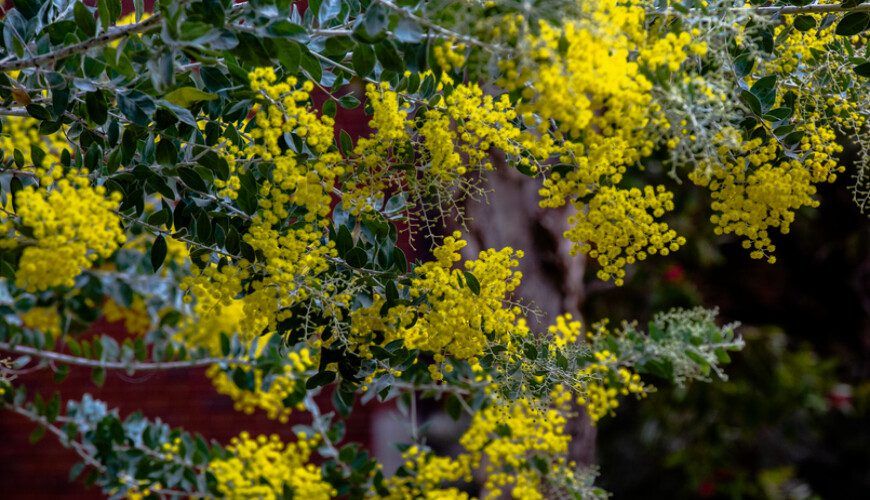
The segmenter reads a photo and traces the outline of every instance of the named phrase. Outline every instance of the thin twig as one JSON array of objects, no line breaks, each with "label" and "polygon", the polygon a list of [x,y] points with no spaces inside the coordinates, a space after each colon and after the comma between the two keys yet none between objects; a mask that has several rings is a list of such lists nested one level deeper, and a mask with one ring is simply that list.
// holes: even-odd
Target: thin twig
[{"label": "thin twig", "polygon": [[193,368],[213,365],[219,363],[225,363],[241,365],[250,365],[252,361],[242,358],[227,358],[211,357],[179,361],[155,362],[139,362],[105,361],[70,355],[48,350],[44,350],[22,345],[16,345],[0,341],[0,350],[22,355],[26,355],[76,366],[134,371],[149,371]]},{"label": "thin twig", "polygon": [[54,51],[26,58],[0,63],[0,72],[4,72],[54,64],[58,61],[75,54],[80,53],[125,37],[132,34],[143,32],[157,25],[162,21],[162,16],[159,12],[138,23],[113,28],[94,38],[75,44],[63,47]]}]

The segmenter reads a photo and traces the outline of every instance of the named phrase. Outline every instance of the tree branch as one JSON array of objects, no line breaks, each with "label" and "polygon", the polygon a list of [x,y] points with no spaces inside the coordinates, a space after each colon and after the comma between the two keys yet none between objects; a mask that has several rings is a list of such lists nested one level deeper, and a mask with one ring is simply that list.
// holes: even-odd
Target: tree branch
[{"label": "tree branch", "polygon": [[131,372],[140,371],[151,371],[194,368],[220,363],[247,365],[251,364],[250,360],[238,358],[226,358],[212,357],[180,361],[158,362],[142,362],[136,361],[130,362],[97,360],[65,354],[53,351],[39,349],[27,346],[10,344],[5,342],[0,342],[0,350],[20,355],[26,355],[71,365],[95,368],[126,370]]},{"label": "tree branch", "polygon": [[16,59],[11,61],[0,63],[0,72],[4,72],[53,64],[62,59],[78,53],[85,52],[91,49],[125,37],[132,34],[143,32],[157,25],[162,21],[161,13],[156,13],[149,18],[133,24],[112,28],[98,36],[73,45],[66,46],[54,51],[22,59]]},{"label": "tree branch", "polygon": [[845,7],[841,4],[815,4],[800,6],[788,5],[790,6],[775,6],[748,8],[746,9],[765,14],[781,14],[785,15],[802,14],[813,14],[843,12],[861,12],[870,11],[870,2],[866,2],[850,7]]}]

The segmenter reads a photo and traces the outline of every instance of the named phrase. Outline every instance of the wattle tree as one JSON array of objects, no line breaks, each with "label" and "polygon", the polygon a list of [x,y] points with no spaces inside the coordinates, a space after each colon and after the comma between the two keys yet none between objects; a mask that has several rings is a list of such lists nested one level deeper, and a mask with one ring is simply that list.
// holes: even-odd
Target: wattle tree
[{"label": "wattle tree", "polygon": [[[647,259],[665,259],[688,243],[673,220],[683,208],[677,195],[692,191],[704,198],[713,233],[742,243],[747,257],[776,264],[775,236],[786,234],[800,211],[817,206],[816,186],[849,174],[858,211],[870,198],[868,48],[870,3],[844,2],[542,0],[530,1],[269,0],[133,1],[129,13],[120,1],[20,0],[3,13],[0,52],[0,298],[0,406],[31,420],[82,457],[72,472],[114,497],[427,498],[582,498],[607,496],[594,484],[594,424],[616,412],[622,398],[643,398],[656,384],[725,379],[724,366],[743,343],[732,324],[720,324],[714,308],[660,311],[648,324],[580,323],[586,264],[600,285],[622,286]],[[89,367],[97,385],[113,370],[129,373],[199,367],[240,412],[261,412],[280,422],[305,414],[291,442],[238,430],[238,438],[220,444],[162,423],[157,415],[123,415],[89,396],[76,400],[30,395],[17,373],[50,369],[60,381],[72,366]],[[392,471],[344,435],[344,421],[358,403],[395,400],[408,419],[400,469]],[[428,443],[420,405],[436,406],[463,424],[453,454],[438,454]],[[359,108],[369,131],[352,135],[336,124],[337,113]],[[88,327],[102,317],[125,323],[127,337],[94,336]],[[846,172],[838,157],[846,146],[860,150],[854,171]]]}]

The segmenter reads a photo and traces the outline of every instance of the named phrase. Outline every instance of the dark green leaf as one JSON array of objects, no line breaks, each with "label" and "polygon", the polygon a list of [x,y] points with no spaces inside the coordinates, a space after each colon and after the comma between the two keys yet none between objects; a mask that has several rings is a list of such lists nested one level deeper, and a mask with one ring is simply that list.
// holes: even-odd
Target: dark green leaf
[{"label": "dark green leaf", "polygon": [[843,17],[836,26],[835,33],[842,36],[850,36],[858,34],[865,30],[870,24],[870,12],[852,12],[843,16]]},{"label": "dark green leaf", "polygon": [[859,64],[853,68],[857,75],[865,77],[870,77],[870,61]]},{"label": "dark green leaf", "polygon": [[799,31],[804,32],[810,30],[816,26],[816,20],[812,16],[806,15],[799,15],[794,18],[793,23],[794,27]]},{"label": "dark green leaf", "polygon": [[390,40],[385,40],[375,45],[375,53],[378,60],[384,69],[398,73],[402,73],[405,68],[404,63],[395,46]]},{"label": "dark green leaf", "polygon": [[757,114],[761,114],[761,104],[758,98],[753,94],[747,90],[743,90],[740,95],[741,99],[750,109],[753,113]]},{"label": "dark green leaf", "polygon": [[150,260],[152,265],[152,269],[156,272],[162,265],[167,254],[167,244],[163,235],[158,235],[152,246],[150,254]]},{"label": "dark green leaf", "polygon": [[466,281],[466,283],[469,288],[474,294],[479,295],[480,293],[480,284],[476,277],[471,273],[467,271],[463,271]]},{"label": "dark green leaf", "polygon": [[354,50],[352,57],[353,68],[359,76],[367,76],[373,71],[375,63],[375,54],[373,49],[368,45],[358,45]]},{"label": "dark green leaf", "polygon": [[332,383],[336,378],[336,373],[329,371],[324,371],[314,375],[306,381],[306,388],[310,390]]},{"label": "dark green leaf", "polygon": [[87,37],[93,37],[96,32],[96,22],[92,13],[82,2],[75,2],[73,9],[74,18],[77,25],[84,33]]}]

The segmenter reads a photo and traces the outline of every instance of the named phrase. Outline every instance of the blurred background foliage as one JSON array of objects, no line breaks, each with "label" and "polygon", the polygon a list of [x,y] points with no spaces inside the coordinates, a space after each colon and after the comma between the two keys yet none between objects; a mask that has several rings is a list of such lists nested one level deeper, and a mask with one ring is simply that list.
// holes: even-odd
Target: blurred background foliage
[{"label": "blurred background foliage", "polygon": [[747,347],[733,358],[727,383],[695,384],[681,389],[658,383],[659,391],[641,403],[628,400],[617,416],[599,423],[598,452],[602,486],[619,498],[863,498],[870,489],[870,385],[868,378],[870,275],[870,230],[845,188],[848,178],[820,189],[821,208],[800,214],[791,234],[776,241],[779,257],[776,266],[743,258],[739,243],[715,238],[708,231],[702,203],[690,195],[679,200],[685,208],[674,225],[693,243],[670,259],[642,268],[620,289],[589,284],[584,310],[587,324],[607,315],[614,319],[649,318],[654,311],[673,306],[719,305],[723,321],[740,320]]}]

